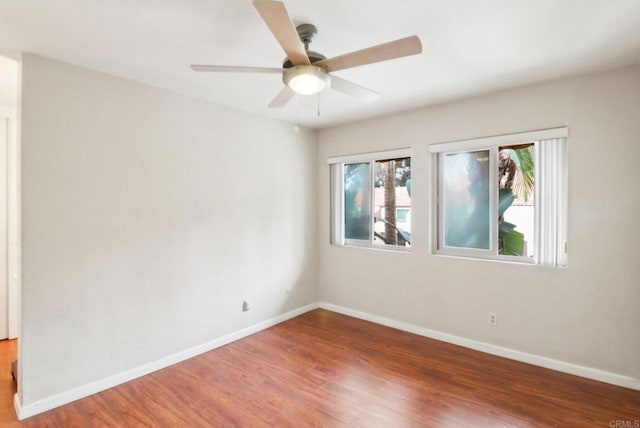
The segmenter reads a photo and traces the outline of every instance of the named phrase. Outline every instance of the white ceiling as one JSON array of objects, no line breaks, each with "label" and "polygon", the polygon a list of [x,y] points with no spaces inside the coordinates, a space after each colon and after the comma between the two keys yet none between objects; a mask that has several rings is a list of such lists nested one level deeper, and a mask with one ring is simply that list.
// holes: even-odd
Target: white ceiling
[{"label": "white ceiling", "polygon": [[[291,0],[285,3],[295,23],[309,22],[317,26],[320,32],[310,48],[330,57],[414,34],[421,38],[424,47],[421,55],[335,72],[339,76],[380,92],[381,96],[372,103],[362,104],[334,91],[325,91],[319,96],[298,97],[283,109],[267,109],[267,105],[282,86],[279,75],[194,73],[189,68],[190,63],[278,67],[285,56],[249,0],[3,0],[0,4],[0,49],[26,51],[144,82],[218,103],[230,107],[315,128],[324,127],[515,86],[640,62],[640,0],[634,0],[367,0]],[[321,114],[317,118],[318,100]]]}]

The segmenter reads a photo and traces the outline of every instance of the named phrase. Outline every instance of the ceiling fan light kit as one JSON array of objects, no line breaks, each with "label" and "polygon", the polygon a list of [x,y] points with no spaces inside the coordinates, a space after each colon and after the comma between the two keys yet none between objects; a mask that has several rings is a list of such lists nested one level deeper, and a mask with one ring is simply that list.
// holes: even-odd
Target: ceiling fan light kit
[{"label": "ceiling fan light kit", "polygon": [[316,94],[330,87],[338,91],[362,101],[371,101],[380,94],[372,90],[329,74],[331,72],[422,53],[421,42],[417,36],[412,36],[327,59],[321,54],[309,50],[309,44],[318,30],[311,24],[303,24],[295,27],[282,2],[269,0],[254,0],[253,4],[287,56],[281,68],[203,65],[191,65],[192,70],[202,72],[282,73],[282,80],[286,86],[279,92],[269,105],[270,108],[284,106],[295,94],[306,95]]},{"label": "ceiling fan light kit", "polygon": [[311,95],[316,94],[330,87],[330,77],[322,68],[312,65],[300,65],[284,69],[283,74],[283,82],[298,94],[305,95]]}]

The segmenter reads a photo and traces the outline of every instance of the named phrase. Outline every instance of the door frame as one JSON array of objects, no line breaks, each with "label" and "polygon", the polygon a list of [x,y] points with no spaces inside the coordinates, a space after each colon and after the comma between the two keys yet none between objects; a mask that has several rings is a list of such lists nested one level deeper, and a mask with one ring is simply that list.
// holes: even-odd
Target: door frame
[{"label": "door frame", "polygon": [[20,315],[19,294],[21,276],[20,271],[20,193],[19,179],[20,175],[19,158],[18,131],[17,108],[0,106],[0,117],[8,119],[9,129],[7,152],[7,273],[8,333],[8,339],[16,339],[19,335],[19,319]]}]

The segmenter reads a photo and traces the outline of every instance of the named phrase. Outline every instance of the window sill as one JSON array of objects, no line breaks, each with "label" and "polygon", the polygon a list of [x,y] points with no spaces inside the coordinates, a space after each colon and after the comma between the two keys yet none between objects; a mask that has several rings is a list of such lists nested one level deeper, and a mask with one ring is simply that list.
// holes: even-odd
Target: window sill
[{"label": "window sill", "polygon": [[476,257],[469,255],[454,254],[438,252],[431,252],[430,255],[437,257],[459,259],[476,261],[483,262],[494,262],[512,265],[532,266],[536,267],[549,268],[566,268],[566,265],[558,266],[553,266],[541,264],[538,264],[531,260],[524,258],[519,258],[512,260],[505,257]]},{"label": "window sill", "polygon": [[365,245],[343,244],[331,244],[331,246],[341,248],[357,249],[366,250],[376,251],[397,253],[406,254],[411,254],[411,247],[391,247],[375,246]]}]

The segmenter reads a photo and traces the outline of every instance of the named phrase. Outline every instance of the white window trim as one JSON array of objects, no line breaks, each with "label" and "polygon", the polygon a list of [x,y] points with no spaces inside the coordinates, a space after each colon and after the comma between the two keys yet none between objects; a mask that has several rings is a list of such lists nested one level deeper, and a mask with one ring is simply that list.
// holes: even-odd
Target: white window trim
[{"label": "white window trim", "polygon": [[326,162],[329,164],[359,163],[379,160],[408,157],[411,157],[412,149],[410,148],[401,148],[403,149],[398,149],[383,151],[358,154],[328,157]]},{"label": "white window trim", "polygon": [[488,148],[494,146],[516,144],[526,141],[536,141],[563,138],[568,138],[568,127],[562,127],[558,128],[553,128],[535,131],[486,137],[475,139],[447,142],[427,145],[430,153],[453,152],[464,152],[477,149]]},{"label": "white window trim", "polygon": [[[538,144],[542,141],[568,138],[568,127],[563,127],[543,130],[427,145],[431,158],[432,184],[430,188],[431,214],[431,254],[458,257],[563,267],[567,262],[567,167],[566,156],[567,144],[561,144],[554,154],[553,163],[547,158],[543,163]],[[490,224],[491,245],[489,250],[477,249],[468,249],[440,246],[443,229],[443,206],[439,200],[443,184],[439,174],[442,169],[440,153],[449,153],[490,150],[490,170],[495,171],[497,156],[497,146],[521,143],[525,141],[536,141],[535,152],[536,166],[536,191],[534,257],[497,255],[497,235],[494,222]],[[541,229],[550,227],[549,223],[542,225],[541,207],[542,181],[543,174],[540,166],[546,170],[553,170],[557,182],[552,186],[556,208],[554,215],[555,226],[551,226],[555,244],[542,236]],[[490,218],[497,218],[497,184],[493,179],[490,184]]]},{"label": "white window trim", "polygon": [[[331,243],[338,246],[357,247],[387,251],[411,252],[411,247],[407,247],[390,245],[374,245],[374,224],[373,220],[374,212],[374,196],[375,186],[373,173],[376,161],[397,158],[412,157],[412,148],[404,148],[377,152],[331,157],[327,158],[328,165],[335,165],[338,167],[330,169],[330,184],[332,193],[330,198],[331,220]],[[344,174],[344,165],[353,163],[370,163],[370,173],[369,199],[371,202],[371,214],[372,215],[370,240],[344,239],[344,182],[343,178]]]}]

